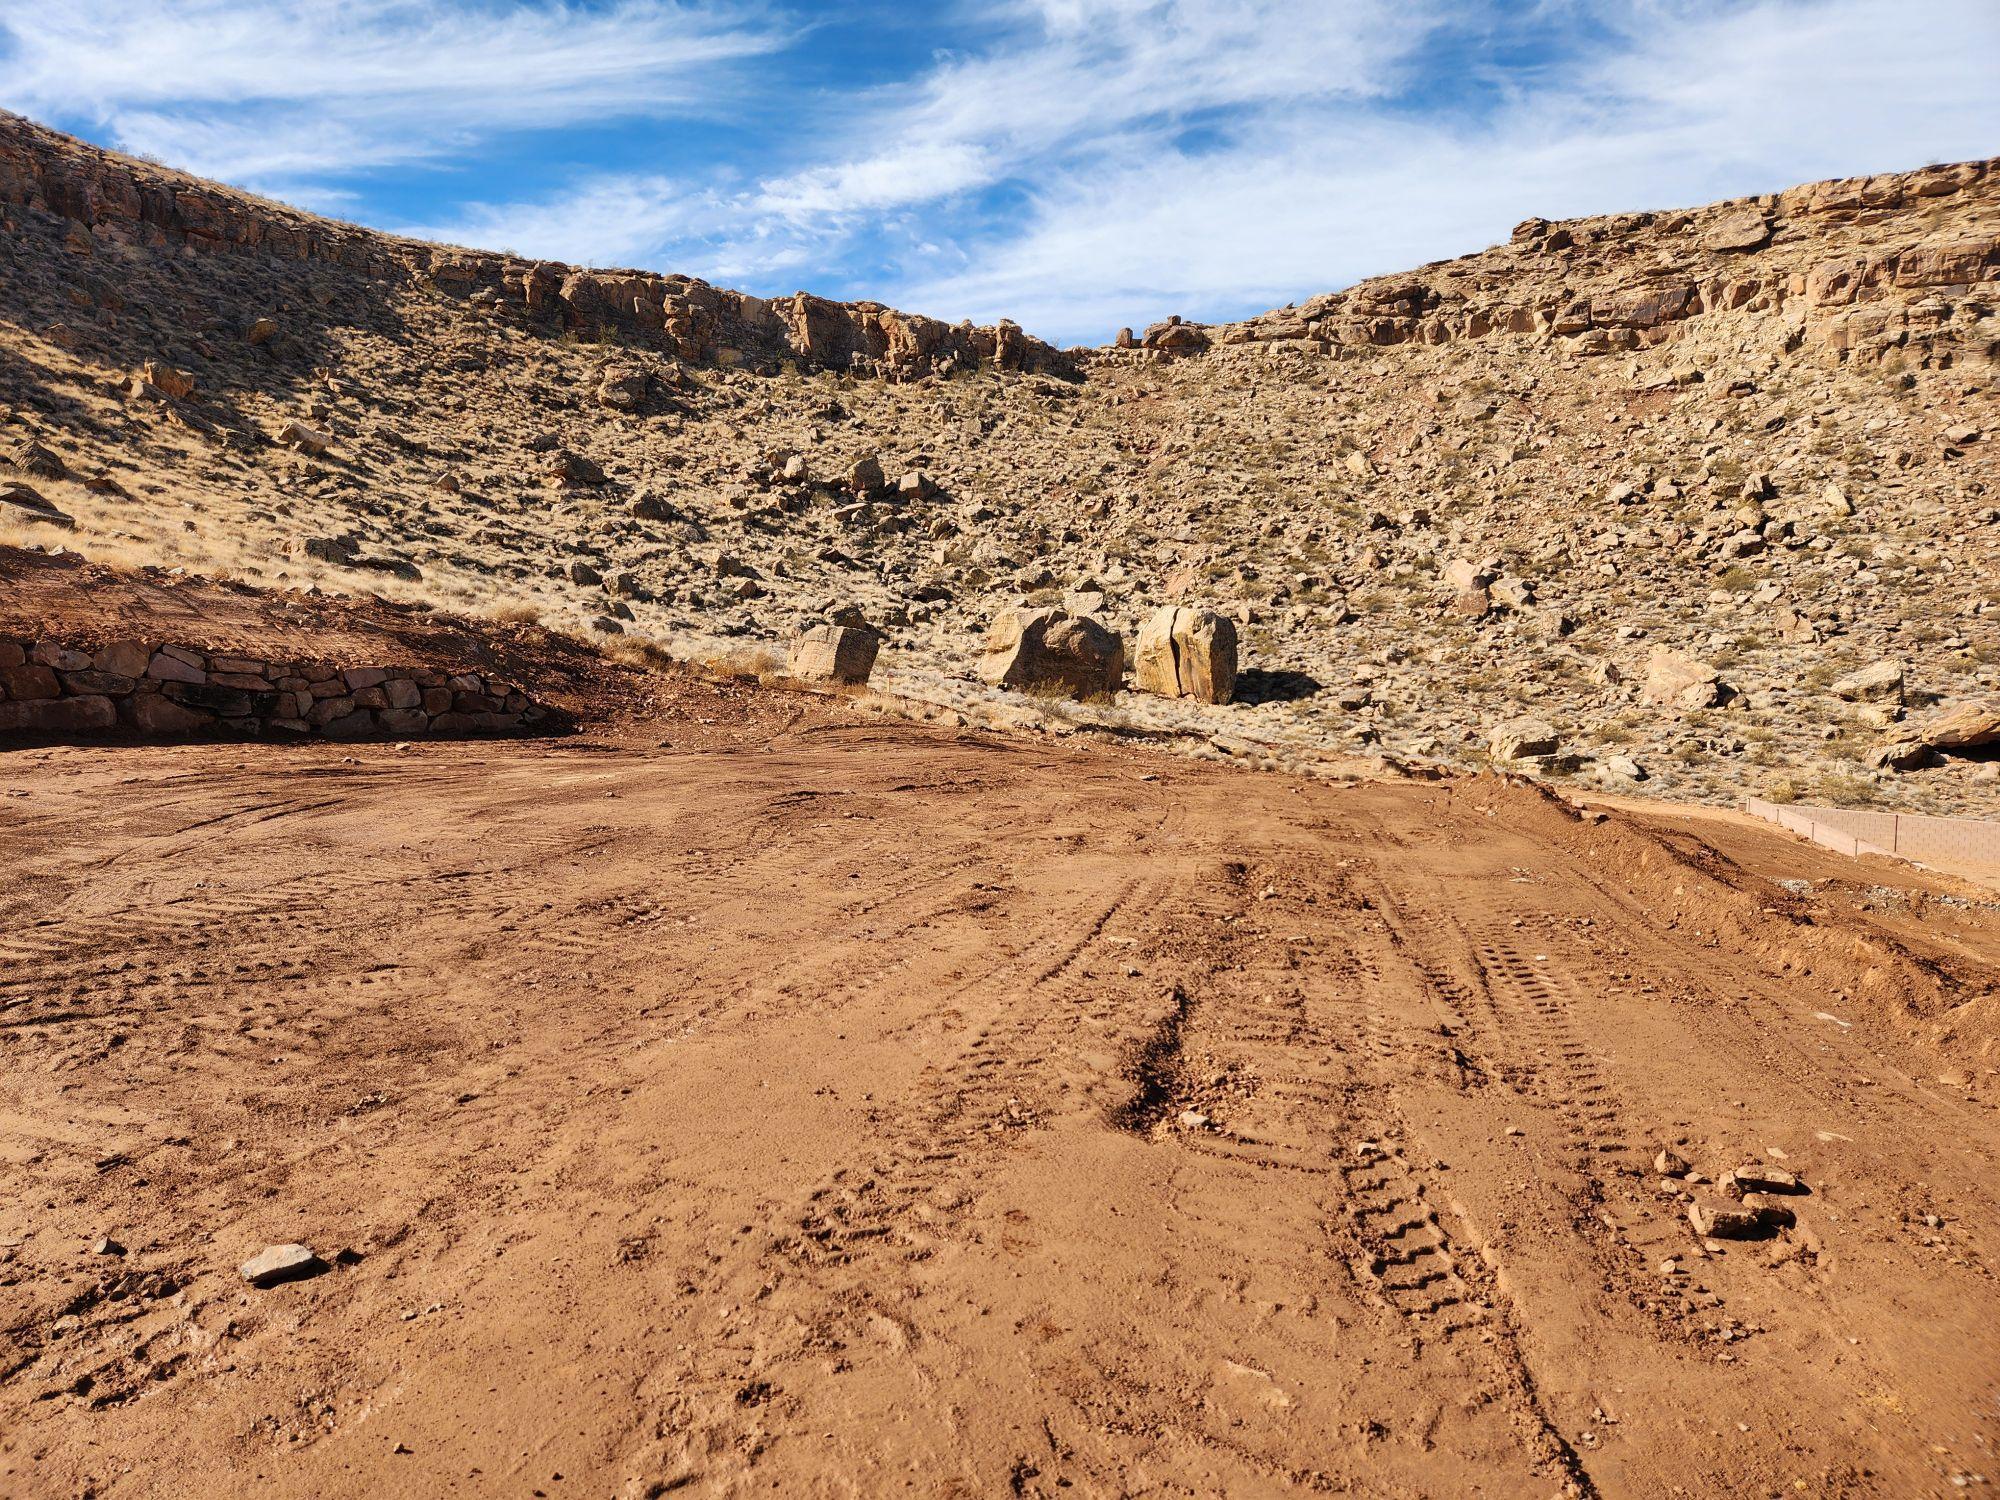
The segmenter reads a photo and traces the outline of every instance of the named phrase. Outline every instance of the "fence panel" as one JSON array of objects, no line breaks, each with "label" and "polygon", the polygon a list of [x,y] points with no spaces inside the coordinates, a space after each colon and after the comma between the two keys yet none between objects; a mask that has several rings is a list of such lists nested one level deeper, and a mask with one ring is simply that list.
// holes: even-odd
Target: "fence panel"
[{"label": "fence panel", "polygon": [[1892,853],[1905,859],[2000,874],[2000,821],[1776,804],[1758,798],[1746,798],[1742,806],[1751,814],[1848,856],[1866,852]]}]

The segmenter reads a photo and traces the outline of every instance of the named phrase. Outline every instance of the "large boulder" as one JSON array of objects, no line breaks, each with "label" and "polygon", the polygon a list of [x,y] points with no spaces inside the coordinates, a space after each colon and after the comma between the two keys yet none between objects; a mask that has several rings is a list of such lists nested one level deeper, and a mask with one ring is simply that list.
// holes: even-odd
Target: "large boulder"
[{"label": "large boulder", "polygon": [[1168,605],[1155,610],[1140,630],[1134,661],[1134,687],[1166,697],[1191,697],[1205,703],[1227,703],[1232,699],[1237,672],[1237,633],[1232,620],[1211,610]]},{"label": "large boulder", "polygon": [[2000,747],[2000,699],[1983,703],[1971,702],[1958,705],[1932,718],[1917,730],[1917,739],[1934,749],[1954,753]]},{"label": "large boulder", "polygon": [[1715,667],[1663,646],[1656,646],[1649,659],[1642,697],[1645,703],[1658,706],[1695,710],[1713,707],[1724,701],[1726,690]]},{"label": "large boulder", "polygon": [[807,630],[790,648],[787,670],[790,676],[805,681],[820,681],[847,684],[865,684],[869,679],[879,648],[879,637],[871,630],[836,624],[821,624]]},{"label": "large boulder", "polygon": [[1497,761],[1514,762],[1544,758],[1556,755],[1561,747],[1558,731],[1546,720],[1530,717],[1513,720],[1497,727],[1488,739],[1491,756]]},{"label": "large boulder", "polygon": [[116,707],[108,696],[89,695],[60,698],[0,702],[0,734],[62,734],[109,729],[117,723]]},{"label": "large boulder", "polygon": [[10,510],[0,512],[8,520],[37,522],[65,530],[74,529],[74,520],[45,499],[37,490],[25,484],[16,482],[0,482],[0,506],[7,506]]},{"label": "large boulder", "polygon": [[1078,699],[1115,693],[1125,670],[1123,640],[1094,617],[1045,608],[1007,610],[989,628],[984,654],[977,667],[980,678],[994,685],[1029,689],[1058,689]]},{"label": "large boulder", "polygon": [[1904,669],[1900,663],[1884,660],[1866,666],[1833,682],[1830,689],[1837,696],[1850,702],[1902,704],[1904,696]]}]

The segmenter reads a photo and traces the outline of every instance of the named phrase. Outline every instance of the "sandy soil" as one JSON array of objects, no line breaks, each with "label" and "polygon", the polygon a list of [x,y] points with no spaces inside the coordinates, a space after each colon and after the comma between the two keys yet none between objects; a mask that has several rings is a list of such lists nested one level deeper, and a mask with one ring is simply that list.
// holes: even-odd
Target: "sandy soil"
[{"label": "sandy soil", "polygon": [[[0,1493],[11,1496],[873,1494],[1916,1495],[1999,1474],[1995,980],[2000,921],[1991,893],[1846,861],[1771,832],[1618,812],[1600,823],[1494,779],[1347,789],[1142,755],[754,708],[718,693],[625,740],[393,747],[33,749],[0,760]],[[1750,1162],[1797,1172],[1793,1228],[1705,1250],[1652,1161],[1668,1145],[1709,1177]],[[235,1268],[263,1246],[295,1240],[331,1263],[317,1278],[254,1290]]]}]

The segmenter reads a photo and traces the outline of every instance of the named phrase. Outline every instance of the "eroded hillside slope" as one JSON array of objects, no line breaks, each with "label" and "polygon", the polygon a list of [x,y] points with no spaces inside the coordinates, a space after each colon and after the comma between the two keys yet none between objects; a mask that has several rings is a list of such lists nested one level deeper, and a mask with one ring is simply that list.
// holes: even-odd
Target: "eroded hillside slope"
[{"label": "eroded hillside slope", "polygon": [[890,636],[883,664],[902,683],[949,702],[983,695],[964,672],[993,613],[1023,599],[1088,606],[1127,632],[1160,599],[1210,602],[1246,625],[1245,702],[1209,708],[1126,695],[1104,712],[1278,759],[1334,747],[1462,761],[1512,755],[1548,773],[1687,796],[1749,791],[1949,809],[1990,807],[2000,783],[1977,755],[1901,772],[1870,764],[1936,709],[2000,696],[2000,492],[1994,490],[1993,289],[2000,270],[2000,175],[1979,163],[1810,188],[1688,212],[1523,225],[1508,245],[1225,328],[1162,326],[1126,348],[1058,353],[1005,324],[984,330],[804,297],[765,301],[668,275],[592,272],[417,245],[282,209],[0,118],[0,398],[15,477],[78,528],[66,538],[18,506],[16,534],[297,585],[378,590],[690,644],[780,645],[802,625],[854,604]]}]

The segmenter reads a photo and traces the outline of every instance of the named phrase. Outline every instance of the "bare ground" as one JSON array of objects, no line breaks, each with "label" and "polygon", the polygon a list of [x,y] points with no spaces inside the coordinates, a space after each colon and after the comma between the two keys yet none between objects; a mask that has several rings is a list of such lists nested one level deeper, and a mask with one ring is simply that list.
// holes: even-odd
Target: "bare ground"
[{"label": "bare ground", "polygon": [[[1105,750],[776,711],[690,691],[640,739],[413,747],[48,749],[0,758],[0,1416],[0,1493],[19,1496],[877,1494],[1930,1494],[1999,1470],[1994,976],[2000,920],[1991,895],[1712,820],[1620,812],[1591,824],[1534,790],[1493,780],[1346,788]],[[1651,1161],[1670,1144],[1709,1176],[1751,1161],[1798,1172],[1794,1228],[1705,1252]],[[256,1291],[234,1269],[264,1245],[291,1240],[334,1263],[318,1278]]]}]

